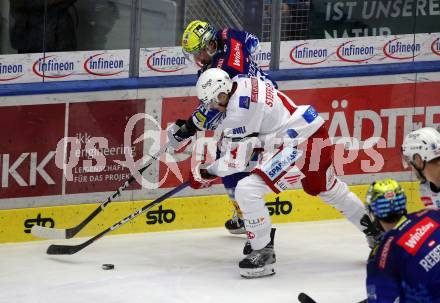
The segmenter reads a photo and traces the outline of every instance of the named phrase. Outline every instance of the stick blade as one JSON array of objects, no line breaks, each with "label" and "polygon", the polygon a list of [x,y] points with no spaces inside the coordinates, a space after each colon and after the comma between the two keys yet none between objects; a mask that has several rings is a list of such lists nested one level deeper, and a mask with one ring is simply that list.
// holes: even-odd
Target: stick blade
[{"label": "stick blade", "polygon": [[31,234],[35,236],[36,237],[50,239],[65,239],[69,238],[67,236],[66,229],[62,229],[43,227],[45,226],[34,225],[31,229]]},{"label": "stick blade", "polygon": [[49,246],[46,252],[49,255],[70,255],[74,254],[78,251],[82,249],[82,245],[71,246],[69,245],[58,245],[54,244]]},{"label": "stick blade", "polygon": [[316,301],[315,301],[310,297],[306,294],[302,292],[298,295],[298,301],[302,303],[316,303]]}]

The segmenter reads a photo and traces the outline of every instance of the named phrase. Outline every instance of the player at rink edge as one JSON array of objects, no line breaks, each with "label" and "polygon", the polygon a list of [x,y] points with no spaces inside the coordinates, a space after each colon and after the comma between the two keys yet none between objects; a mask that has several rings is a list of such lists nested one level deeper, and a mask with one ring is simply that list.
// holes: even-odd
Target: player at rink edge
[{"label": "player at rink edge", "polygon": [[398,183],[392,179],[374,181],[367,192],[366,205],[369,214],[374,223],[379,225],[385,232],[382,240],[371,252],[368,260],[366,286],[367,286],[368,302],[389,303],[397,302],[402,303],[440,303],[440,214],[438,210],[427,209],[407,215],[406,205],[407,201],[405,193]]},{"label": "player at rink edge", "polygon": [[[202,67],[198,72],[198,76],[204,71],[209,68],[216,67],[225,70],[231,78],[239,74],[245,74],[258,77],[276,86],[276,84],[258,65],[251,56],[258,53],[260,49],[260,44],[258,38],[254,35],[245,31],[241,31],[230,28],[225,28],[218,31],[208,23],[200,20],[196,20],[189,23],[182,36],[182,50],[187,58]],[[179,119],[168,129],[169,144],[177,151],[181,145],[182,141],[193,136],[197,131],[214,130],[223,118],[224,114],[213,108],[206,108],[202,103],[187,120]],[[247,171],[223,177],[222,182],[235,209],[231,219],[225,221],[225,227],[230,233],[235,234],[245,233],[244,224],[241,218],[241,212],[235,200],[235,188],[238,181],[248,175]],[[221,153],[219,149],[217,153],[219,157]]]},{"label": "player at rink edge", "polygon": [[[272,191],[276,193],[292,188],[295,180],[300,178],[304,191],[313,196],[318,196],[324,201],[337,209],[366,236],[370,246],[374,245],[375,238],[381,233],[372,223],[367,214],[364,205],[354,193],[350,192],[347,185],[335,176],[332,157],[334,148],[329,139],[323,118],[319,116],[312,106],[307,105],[297,106],[284,94],[258,78],[241,75],[231,78],[222,69],[210,68],[201,75],[196,85],[198,97],[203,104],[217,109],[226,114],[219,127],[223,133],[223,141],[228,143],[229,151],[209,165],[194,165],[190,179],[192,188],[209,187],[217,176],[222,177],[248,169],[251,156],[250,152],[240,152],[241,156],[246,153],[249,157],[244,161],[236,155],[239,151],[257,140],[264,150],[261,154],[261,159],[249,175],[238,182],[235,192],[235,196],[243,214],[247,236],[253,251],[239,263],[240,274],[248,279],[275,274],[274,232],[271,236],[271,219],[262,197]],[[302,168],[295,165],[302,161]],[[277,141],[283,143],[274,148]]]},{"label": "player at rink edge", "polygon": [[440,135],[439,131],[431,127],[424,127],[407,134],[402,145],[402,149],[403,163],[404,167],[410,167],[420,182],[420,196],[422,201],[426,208],[440,209]]}]

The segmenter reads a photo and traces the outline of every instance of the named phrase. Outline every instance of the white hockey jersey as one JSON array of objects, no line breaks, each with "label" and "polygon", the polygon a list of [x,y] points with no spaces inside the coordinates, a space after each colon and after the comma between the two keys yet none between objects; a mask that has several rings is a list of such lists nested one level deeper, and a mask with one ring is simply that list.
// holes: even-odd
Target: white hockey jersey
[{"label": "white hockey jersey", "polygon": [[431,187],[431,186],[430,182],[426,181],[420,183],[420,196],[422,201],[426,208],[440,208],[440,192],[435,192]]},{"label": "white hockey jersey", "polygon": [[[263,145],[253,147],[263,147],[265,151],[270,151],[288,141],[290,146],[296,146],[316,132],[324,122],[312,106],[308,105],[297,106],[291,99],[268,83],[254,77],[240,75],[233,78],[237,85],[236,90],[230,99],[226,109],[226,114],[219,127],[223,133],[223,140],[231,142],[229,150],[233,153],[234,143],[256,140]],[[231,163],[231,158],[235,158],[227,152],[208,167],[208,172],[218,176],[224,176],[242,171],[246,168],[246,162],[239,165]]]}]

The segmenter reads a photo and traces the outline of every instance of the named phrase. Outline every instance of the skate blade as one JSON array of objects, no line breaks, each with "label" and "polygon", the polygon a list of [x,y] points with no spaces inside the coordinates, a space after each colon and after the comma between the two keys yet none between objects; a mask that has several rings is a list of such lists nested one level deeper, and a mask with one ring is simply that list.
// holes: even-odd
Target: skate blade
[{"label": "skate blade", "polygon": [[232,234],[245,234],[246,232],[245,228],[241,228],[239,229],[228,229],[229,233]]},{"label": "skate blade", "polygon": [[275,268],[274,264],[269,264],[263,267],[253,269],[249,268],[240,268],[240,275],[245,278],[249,279],[258,278],[266,276],[270,276],[275,274]]}]

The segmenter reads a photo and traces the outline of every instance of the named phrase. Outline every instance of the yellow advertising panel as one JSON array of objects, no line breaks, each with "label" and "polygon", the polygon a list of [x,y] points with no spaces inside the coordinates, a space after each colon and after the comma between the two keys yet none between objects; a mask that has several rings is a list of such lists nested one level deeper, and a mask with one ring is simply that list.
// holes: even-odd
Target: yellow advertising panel
[{"label": "yellow advertising panel", "polygon": [[[123,225],[111,234],[120,234],[202,228],[221,227],[230,216],[233,208],[226,195],[215,195],[213,196],[200,196],[169,199],[129,222]],[[0,243],[39,240],[30,234],[30,229],[35,224],[48,227],[67,228],[75,226],[90,214],[100,204],[85,204],[79,205],[3,210],[0,211]],[[270,213],[273,223],[279,223],[333,219],[342,218],[341,214],[333,208],[323,202],[318,198],[307,195],[303,190],[290,190],[277,195],[271,194],[266,196],[265,200]],[[121,202],[114,202],[109,205],[78,234],[78,236],[92,236],[111,226],[151,201]],[[420,201],[418,184],[414,182],[401,182],[408,197],[408,211],[415,211],[423,207]],[[350,187],[363,201],[368,185],[359,185]]]}]

